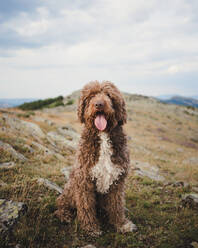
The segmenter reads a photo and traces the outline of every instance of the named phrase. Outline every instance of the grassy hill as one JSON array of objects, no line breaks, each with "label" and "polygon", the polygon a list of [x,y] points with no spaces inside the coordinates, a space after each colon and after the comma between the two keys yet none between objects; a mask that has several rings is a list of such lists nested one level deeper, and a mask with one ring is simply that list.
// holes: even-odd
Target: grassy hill
[{"label": "grassy hill", "polygon": [[[98,248],[156,247],[169,248],[189,248],[198,241],[198,214],[196,205],[184,203],[182,199],[183,195],[196,192],[198,185],[198,110],[180,106],[163,104],[152,98],[137,95],[125,94],[125,99],[127,104],[128,122],[125,126],[125,130],[128,136],[128,142],[131,159],[131,172],[127,182],[126,193],[127,216],[138,226],[137,232],[123,235],[115,232],[111,227],[104,223],[102,236],[98,238],[87,237],[81,230],[76,219],[71,225],[62,224],[54,214],[56,207],[55,201],[59,193],[43,184],[40,178],[47,179],[63,188],[66,181],[63,171],[69,169],[74,163],[78,140],[82,127],[77,119],[76,108],[79,92],[75,93],[61,100],[64,106],[52,108],[42,108],[54,103],[45,104],[38,110],[6,109],[0,112],[0,198],[26,203],[28,208],[26,214],[22,216],[10,232],[4,236],[0,236],[0,247],[14,247],[18,244],[22,247],[81,247],[91,244]],[[10,168],[4,165],[10,163]]]}]

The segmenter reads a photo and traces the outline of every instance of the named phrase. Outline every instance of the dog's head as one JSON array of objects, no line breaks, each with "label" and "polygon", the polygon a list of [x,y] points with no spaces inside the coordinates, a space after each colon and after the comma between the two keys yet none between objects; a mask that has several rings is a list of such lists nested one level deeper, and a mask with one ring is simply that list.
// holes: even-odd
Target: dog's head
[{"label": "dog's head", "polygon": [[123,98],[120,92],[114,84],[110,82],[106,81],[100,84],[97,80],[86,85],[85,85],[81,92],[78,108],[78,114],[79,120],[83,123],[89,128],[95,128],[101,131],[107,131],[113,128],[118,125],[123,125],[126,121],[127,116],[126,114],[125,103]]}]

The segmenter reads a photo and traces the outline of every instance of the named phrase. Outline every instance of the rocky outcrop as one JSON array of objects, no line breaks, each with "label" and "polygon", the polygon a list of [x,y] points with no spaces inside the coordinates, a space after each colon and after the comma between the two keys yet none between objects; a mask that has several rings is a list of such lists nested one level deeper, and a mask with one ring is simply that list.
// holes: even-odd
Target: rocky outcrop
[{"label": "rocky outcrop", "polygon": [[[42,156],[44,155],[45,157],[49,155],[53,155],[59,159],[59,160],[64,161],[65,159],[62,155],[57,152],[53,150],[48,148],[49,147],[44,146],[37,142],[33,141],[32,140],[32,145],[36,147],[36,148],[42,152]],[[55,146],[53,148],[57,150],[58,152],[58,150],[55,145],[56,144],[52,144]]]},{"label": "rocky outcrop", "polygon": [[194,207],[198,208],[198,194],[194,193],[190,193],[192,194],[186,194],[182,196],[182,203],[184,206],[188,205],[186,206]]},{"label": "rocky outcrop", "polygon": [[133,166],[134,174],[138,176],[144,177],[145,176],[153,180],[158,181],[164,182],[165,180],[165,178],[161,175],[159,173],[159,169],[155,166],[153,166],[148,163],[138,161],[134,160],[131,161],[131,162]]},{"label": "rocky outcrop", "polygon": [[45,137],[45,135],[38,125],[37,125],[34,123],[25,121],[18,118],[9,116],[4,114],[2,118],[1,118],[4,123],[4,125],[8,125],[9,126],[11,131],[14,131],[18,133],[22,133],[25,135],[31,136],[35,138],[36,139],[40,139]]},{"label": "rocky outcrop", "polygon": [[65,126],[60,127],[57,129],[58,133],[62,135],[66,138],[70,140],[72,140],[70,139],[74,140],[78,141],[80,137],[80,136],[76,131],[76,130],[69,125],[65,125]]},{"label": "rocky outcrop", "polygon": [[15,202],[10,200],[0,199],[0,233],[3,234],[10,230],[17,221],[21,215],[22,214],[23,214],[27,211],[27,207],[24,203],[20,202]]},{"label": "rocky outcrop", "polygon": [[65,149],[64,148],[74,151],[76,151],[78,143],[80,137],[78,133],[74,131],[75,130],[67,127],[60,127],[56,130],[58,131],[52,131],[47,133],[47,136],[48,140],[52,145],[57,146],[61,149]]},{"label": "rocky outcrop", "polygon": [[5,181],[0,180],[0,186],[2,187],[7,186],[7,183],[3,182]]},{"label": "rocky outcrop", "polygon": [[54,190],[59,194],[60,193],[61,194],[63,190],[58,185],[53,182],[49,181],[48,179],[40,178],[39,177],[38,182],[39,184],[43,184],[44,185],[48,188],[52,190]]},{"label": "rocky outcrop", "polygon": [[9,144],[5,143],[1,141],[0,142],[0,148],[1,148],[9,153],[10,153],[13,158],[24,162],[25,161],[28,159],[23,155],[19,153]]},{"label": "rocky outcrop", "polygon": [[192,187],[192,191],[198,193],[198,187],[194,187],[196,186]]},{"label": "rocky outcrop", "polygon": [[6,162],[4,163],[0,163],[0,169],[9,169],[14,167],[17,165],[13,162]]},{"label": "rocky outcrop", "polygon": [[191,245],[193,248],[198,248],[198,243],[196,242],[192,242]]},{"label": "rocky outcrop", "polygon": [[189,184],[186,182],[181,181],[177,181],[171,184],[173,185],[171,186],[176,187],[181,187],[185,188],[189,187]]},{"label": "rocky outcrop", "polygon": [[192,157],[190,158],[189,158],[183,161],[184,164],[197,165],[198,167],[198,157]]},{"label": "rocky outcrop", "polygon": [[[52,131],[47,134],[45,134],[37,124],[19,119],[9,114],[5,114],[2,116],[0,116],[0,125],[2,125],[1,131],[5,134],[9,134],[11,136],[16,138],[20,137],[22,150],[26,151],[29,154],[34,154],[36,158],[52,156],[56,157],[59,161],[65,161],[65,157],[60,154],[65,150],[67,150],[73,153],[76,149],[78,142],[79,138],[79,134],[70,125],[66,125],[61,127],[57,127],[56,131]],[[0,142],[0,148],[4,149],[7,152],[11,154],[11,159],[23,161],[27,160],[25,156],[19,153],[10,145],[1,141]],[[46,122],[47,120],[41,117],[36,120],[38,121],[42,121]],[[46,146],[46,139],[49,142]]]},{"label": "rocky outcrop", "polygon": [[40,116],[36,116],[32,118],[34,119],[33,120],[37,122],[43,122],[49,125],[50,126],[56,125],[55,124],[55,123],[48,119],[46,119]]}]

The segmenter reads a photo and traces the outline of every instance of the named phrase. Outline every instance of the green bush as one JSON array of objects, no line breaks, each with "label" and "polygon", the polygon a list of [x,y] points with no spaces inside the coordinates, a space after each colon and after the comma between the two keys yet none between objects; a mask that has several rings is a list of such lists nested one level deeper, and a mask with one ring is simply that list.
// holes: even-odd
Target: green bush
[{"label": "green bush", "polygon": [[70,105],[74,104],[74,99],[70,99],[72,100],[68,100],[68,103],[67,101],[66,105]]},{"label": "green bush", "polygon": [[54,102],[47,106],[50,108],[53,108],[59,106],[63,106],[64,105],[62,101],[63,100],[59,100],[55,102]]},{"label": "green bush", "polygon": [[25,110],[36,110],[41,109],[45,107],[49,107],[52,108],[57,106],[64,105],[63,102],[63,96],[61,96],[54,98],[50,98],[43,100],[39,100],[31,102],[25,103],[19,106],[20,109]]}]

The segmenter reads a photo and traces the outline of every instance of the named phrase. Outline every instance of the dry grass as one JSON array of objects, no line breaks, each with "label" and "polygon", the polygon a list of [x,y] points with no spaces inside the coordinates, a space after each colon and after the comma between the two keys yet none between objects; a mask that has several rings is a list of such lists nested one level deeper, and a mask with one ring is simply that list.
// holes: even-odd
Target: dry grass
[{"label": "dry grass", "polygon": [[[13,247],[17,244],[28,248],[41,247],[80,247],[90,243],[98,247],[116,248],[137,247],[188,248],[193,240],[198,242],[198,217],[197,210],[181,204],[181,195],[187,192],[191,192],[193,184],[198,186],[198,164],[183,162],[191,157],[198,157],[196,140],[198,127],[198,119],[196,115],[190,115],[185,112],[186,108],[153,103],[145,101],[133,101],[128,104],[129,113],[129,120],[125,130],[130,137],[129,144],[132,159],[148,163],[157,166],[168,181],[184,181],[189,183],[189,187],[174,187],[170,185],[166,186],[146,178],[141,178],[130,175],[126,191],[126,205],[129,210],[128,215],[138,226],[138,232],[125,235],[115,233],[110,227],[104,224],[104,234],[96,239],[90,238],[82,233],[76,220],[70,225],[63,224],[53,215],[56,208],[55,201],[58,194],[37,183],[37,178],[42,177],[52,181],[63,187],[65,180],[59,169],[72,165],[74,161],[74,154],[61,149],[60,154],[65,154],[65,162],[61,162],[54,155],[44,156],[43,151],[36,150],[32,155],[24,148],[25,144],[31,145],[32,139],[24,139],[22,134],[20,138],[11,133],[0,132],[0,140],[10,144],[19,152],[26,156],[29,160],[23,163],[16,161],[17,167],[7,170],[0,170],[0,179],[7,184],[0,187],[0,194],[2,198],[25,202],[28,206],[28,213],[22,217],[9,236],[0,240],[1,247]],[[51,127],[46,123],[36,122],[45,133],[65,124],[71,124],[79,133],[82,128],[77,120],[76,113],[71,112],[53,113],[35,111],[35,115],[31,115],[28,120],[32,121],[35,116],[50,120],[56,124]],[[6,151],[0,150],[0,162],[9,161],[12,157]],[[17,114],[21,113],[20,118],[26,120],[22,112],[17,110]],[[46,141],[42,139],[42,145],[49,145]]]}]

